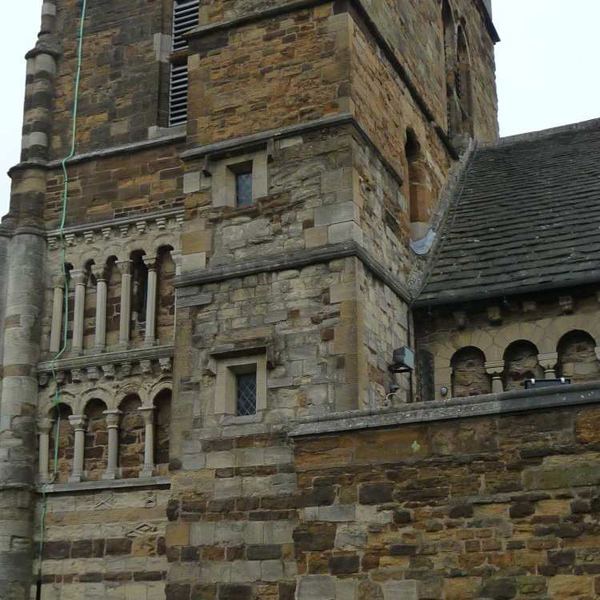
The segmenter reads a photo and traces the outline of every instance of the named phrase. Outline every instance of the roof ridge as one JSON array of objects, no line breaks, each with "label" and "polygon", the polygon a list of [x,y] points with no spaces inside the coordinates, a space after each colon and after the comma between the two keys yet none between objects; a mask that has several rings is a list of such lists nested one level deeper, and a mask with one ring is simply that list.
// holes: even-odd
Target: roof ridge
[{"label": "roof ridge", "polygon": [[600,118],[597,118],[555,127],[503,137],[492,142],[488,142],[480,143],[480,148],[484,149],[500,147],[516,143],[523,142],[534,141],[557,135],[564,133],[600,129]]}]

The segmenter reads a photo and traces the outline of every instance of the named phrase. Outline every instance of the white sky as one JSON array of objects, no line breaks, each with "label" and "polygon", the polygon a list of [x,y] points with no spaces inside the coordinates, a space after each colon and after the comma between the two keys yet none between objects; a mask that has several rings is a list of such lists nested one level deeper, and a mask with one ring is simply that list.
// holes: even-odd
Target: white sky
[{"label": "white sky", "polygon": [[[497,62],[501,134],[509,135],[600,117],[600,79],[598,75],[600,0],[572,0],[568,4],[561,0],[494,0],[494,19],[502,40],[497,46]],[[2,119],[0,130],[0,214],[7,212],[10,182],[5,172],[19,160],[25,69],[24,54],[34,45],[39,27],[42,0],[22,0],[15,2],[0,0],[0,21],[6,24],[0,40],[0,54],[3,58],[3,79],[5,87],[0,97],[0,112]]]}]

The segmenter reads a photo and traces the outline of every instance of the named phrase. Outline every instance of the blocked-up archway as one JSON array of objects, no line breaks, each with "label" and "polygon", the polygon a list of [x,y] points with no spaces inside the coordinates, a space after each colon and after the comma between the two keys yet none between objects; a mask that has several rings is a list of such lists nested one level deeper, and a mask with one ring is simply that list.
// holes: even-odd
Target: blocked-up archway
[{"label": "blocked-up archway", "polygon": [[456,352],[451,361],[452,371],[452,397],[463,397],[474,396],[491,393],[491,381],[486,371],[486,358],[483,352],[478,348],[472,346],[463,348]]},{"label": "blocked-up archway", "polygon": [[119,431],[119,464],[122,478],[135,478],[139,476],[143,464],[144,448],[144,419],[139,409],[142,405],[140,398],[134,394],[130,394],[120,404],[119,409],[122,413]]},{"label": "blocked-up archway", "polygon": [[[58,483],[67,482],[70,476],[72,471],[74,452],[74,432],[68,418],[73,414],[71,407],[61,402],[50,410],[49,415],[53,422],[50,437],[49,460],[48,470],[52,478],[53,474],[55,457],[57,462],[57,472],[54,481]],[[58,436],[58,444],[55,442]]]},{"label": "blocked-up archway", "polygon": [[590,334],[581,330],[574,330],[564,335],[559,342],[557,349],[558,355],[558,375],[570,379],[572,383],[582,383],[600,380],[600,362],[596,355],[596,342]]},{"label": "blocked-up archway", "polygon": [[105,415],[104,413],[107,409],[106,403],[99,399],[92,399],[87,404],[84,413],[86,417],[87,427],[85,438],[84,463],[84,471],[88,480],[100,480],[106,470],[108,455],[108,435]]},{"label": "blocked-up archway", "polygon": [[532,342],[525,340],[518,340],[509,345],[504,353],[504,390],[508,391],[521,389],[525,387],[525,381],[528,379],[544,379],[545,376],[543,368],[539,365],[538,356],[539,352],[537,347]]}]

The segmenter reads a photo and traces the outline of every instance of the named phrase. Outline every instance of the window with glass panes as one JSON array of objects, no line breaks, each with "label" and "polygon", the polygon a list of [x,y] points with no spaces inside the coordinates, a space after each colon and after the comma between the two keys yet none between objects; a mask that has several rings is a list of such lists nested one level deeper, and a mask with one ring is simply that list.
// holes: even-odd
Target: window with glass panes
[{"label": "window with glass panes", "polygon": [[250,373],[236,374],[236,416],[248,416],[255,415],[257,411],[257,381],[256,372]]},{"label": "window with glass panes", "polygon": [[252,175],[251,169],[240,172],[236,172],[236,206],[248,206],[252,205],[253,196]]}]

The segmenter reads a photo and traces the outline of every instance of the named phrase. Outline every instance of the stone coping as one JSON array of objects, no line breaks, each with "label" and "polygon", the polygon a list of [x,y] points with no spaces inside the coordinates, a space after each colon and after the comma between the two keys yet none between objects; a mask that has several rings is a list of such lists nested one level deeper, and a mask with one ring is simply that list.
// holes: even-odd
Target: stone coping
[{"label": "stone coping", "polygon": [[[111,157],[116,155],[137,152],[172,143],[184,142],[186,138],[186,133],[181,133],[179,128],[171,128],[176,131],[172,134],[156,135],[149,139],[100,149],[76,155],[67,162],[67,166],[85,161]],[[62,164],[62,160],[54,160],[50,161],[38,160],[29,160],[17,164],[10,168],[8,172],[9,177],[14,171],[30,168],[35,168],[51,170],[61,168]]]},{"label": "stone coping", "polygon": [[[162,346],[134,348],[125,350],[120,350],[66,358],[58,360],[53,364],[56,371],[61,371],[75,369],[84,369],[91,367],[104,365],[109,363],[130,362],[145,360],[150,360],[168,357],[172,357],[174,353],[174,345],[164,345]],[[52,372],[53,362],[50,360],[38,363],[38,372]]]},{"label": "stone coping", "polygon": [[297,269],[316,264],[352,257],[358,258],[373,275],[382,281],[399,297],[407,302],[411,301],[410,293],[407,287],[388,272],[383,265],[372,256],[369,251],[356,242],[352,241],[326,245],[321,247],[275,255],[187,273],[177,276],[175,280],[176,288],[212,283],[266,272],[274,272]]},{"label": "stone coping", "polygon": [[289,432],[290,437],[297,437],[394,426],[506,414],[591,404],[600,402],[600,382],[542,388],[535,390],[525,390],[432,402],[410,404],[387,410],[357,410],[299,419],[291,428]]},{"label": "stone coping", "polygon": [[104,490],[125,489],[147,487],[170,486],[171,480],[170,476],[158,476],[153,477],[134,479],[123,479],[92,481],[86,481],[74,483],[42,484],[35,485],[37,493],[44,493],[44,487],[46,494],[85,492]]}]

